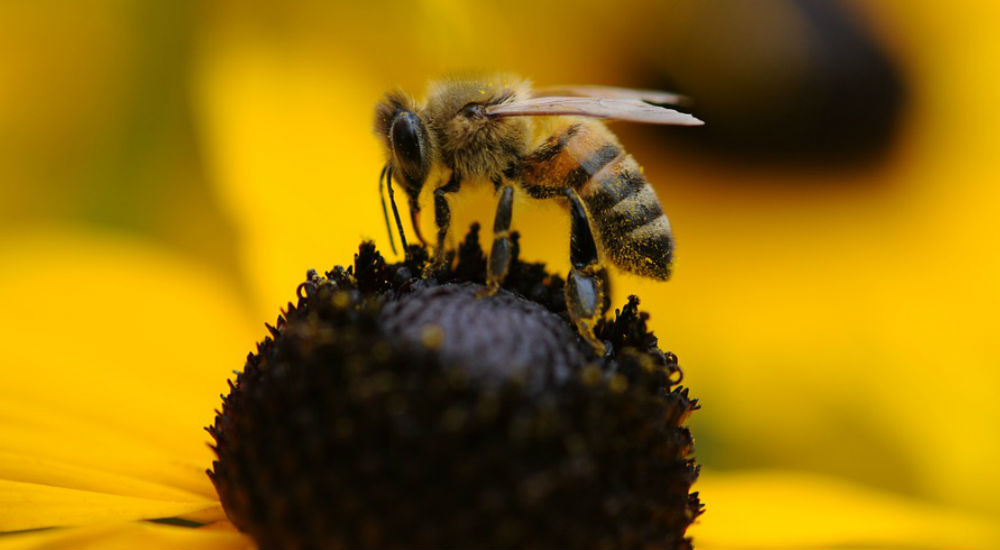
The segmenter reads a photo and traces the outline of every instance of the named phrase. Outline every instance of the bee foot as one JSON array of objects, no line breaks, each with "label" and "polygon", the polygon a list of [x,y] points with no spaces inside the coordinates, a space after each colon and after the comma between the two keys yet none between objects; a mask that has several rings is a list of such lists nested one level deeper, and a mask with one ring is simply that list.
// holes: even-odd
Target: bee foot
[{"label": "bee foot", "polygon": [[489,284],[477,292],[476,297],[479,298],[484,298],[492,296],[496,294],[499,289],[499,284]]},{"label": "bee foot", "polygon": [[447,262],[435,260],[426,264],[422,272],[422,278],[427,279],[433,278],[437,279],[446,274],[448,265]]},{"label": "bee foot", "polygon": [[613,352],[613,348],[610,342],[606,342],[599,339],[595,336],[592,326],[588,323],[584,322],[577,322],[577,328],[578,332],[592,347],[596,355],[600,357],[604,357],[608,356]]},{"label": "bee foot", "polygon": [[611,358],[614,353],[614,348],[610,341],[603,341],[602,344],[603,353],[602,357],[606,359]]}]

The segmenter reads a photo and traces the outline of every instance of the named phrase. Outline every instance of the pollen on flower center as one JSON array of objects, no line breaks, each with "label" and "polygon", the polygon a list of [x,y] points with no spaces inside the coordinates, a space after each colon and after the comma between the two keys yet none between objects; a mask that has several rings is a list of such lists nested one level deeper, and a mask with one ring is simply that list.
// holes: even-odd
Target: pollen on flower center
[{"label": "pollen on flower center", "polygon": [[414,246],[407,262],[388,265],[371,244],[363,244],[351,269],[335,268],[323,276],[310,272],[298,295],[247,361],[210,429],[218,457],[209,473],[230,519],[262,547],[485,546],[633,546],[691,547],[684,531],[702,509],[696,494],[689,494],[698,469],[690,457],[692,438],[682,423],[697,405],[680,386],[676,356],[659,351],[634,298],[611,321],[598,325],[597,336],[611,343],[609,354],[600,358],[580,339],[566,317],[561,278],[547,273],[542,265],[514,261],[503,289],[492,296],[481,297],[485,263],[474,225],[451,268],[432,279],[418,277],[427,255]]}]

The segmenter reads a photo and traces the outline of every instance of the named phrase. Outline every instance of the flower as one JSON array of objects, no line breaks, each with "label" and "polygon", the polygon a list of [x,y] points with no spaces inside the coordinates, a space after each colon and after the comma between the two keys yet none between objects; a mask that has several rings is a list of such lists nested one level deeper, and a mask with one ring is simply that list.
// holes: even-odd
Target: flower
[{"label": "flower", "polygon": [[[249,548],[255,545],[227,521],[205,472],[212,458],[202,426],[211,418],[233,361],[255,337],[226,284],[156,250],[100,235],[81,237],[78,231],[70,234],[53,233],[0,246],[7,260],[0,268],[0,299],[8,307],[7,342],[0,396],[0,527],[0,548]],[[825,478],[777,471],[733,473],[711,472],[698,485],[709,503],[708,514],[692,532],[697,547],[828,545],[855,539],[883,545],[917,544],[971,547],[996,535],[990,522]],[[773,519],[776,509],[790,521]],[[62,345],[50,345],[54,332]]]},{"label": "flower", "polygon": [[486,260],[479,245],[478,226],[474,226],[459,250],[455,267],[423,279],[427,251],[412,246],[408,261],[387,265],[372,243],[363,244],[351,269],[334,268],[323,277],[313,272],[247,363],[210,430],[217,443],[218,459],[210,473],[229,517],[263,547],[287,548],[400,546],[609,547],[653,546],[691,548],[684,532],[701,510],[697,494],[688,494],[698,471],[690,454],[693,438],[683,423],[696,404],[679,385],[677,358],[658,349],[634,298],[609,321],[598,324],[597,335],[612,346],[601,358],[575,333],[566,313],[562,278],[547,273],[543,265],[519,262],[515,237],[511,269],[498,293],[482,297]]},{"label": "flower", "polygon": [[[0,362],[0,480],[59,488],[150,494],[96,477],[94,463],[122,475],[214,493],[198,471],[212,460],[201,431],[237,358],[261,335],[257,325],[290,297],[304,267],[349,257],[360,237],[381,237],[374,180],[382,159],[368,134],[371,103],[391,84],[417,91],[426,78],[463,65],[510,67],[546,83],[585,82],[633,85],[648,82],[650,64],[663,62],[648,46],[671,34],[659,21],[709,37],[691,18],[691,3],[663,4],[672,17],[650,16],[656,2],[530,6],[536,16],[526,20],[508,4],[470,8],[453,2],[420,2],[407,9],[334,5],[272,8],[239,4],[195,10],[181,2],[139,9],[86,1],[55,11],[28,2],[5,10],[0,125],[4,129],[0,248],[1,331],[6,352]],[[912,96],[895,148],[875,166],[848,171],[750,170],[680,153],[638,133],[621,138],[646,168],[678,232],[678,271],[668,285],[616,279],[617,289],[641,294],[657,334],[685,358],[686,374],[707,406],[692,418],[704,469],[697,487],[710,506],[691,531],[697,547],[936,546],[980,548],[997,546],[997,442],[995,327],[998,261],[993,251],[997,198],[993,100],[998,80],[987,68],[997,54],[995,3],[981,1],[946,10],[932,3],[852,6],[843,13],[867,24],[904,70]],[[108,547],[117,533],[141,533],[146,546],[181,546],[148,537],[189,527],[128,522],[143,514],[91,508],[97,522],[119,517],[121,529],[81,527],[1,536],[0,546],[50,543],[81,528]],[[543,209],[514,222],[523,231],[525,256],[556,264],[566,256],[561,216]],[[89,521],[59,513],[50,496],[25,506],[21,492],[5,492],[0,503],[4,531],[35,525],[82,525]],[[130,425],[120,412],[148,410],[163,433]],[[170,370],[178,382],[149,393],[146,373]],[[772,19],[795,27],[781,39],[814,33],[807,20],[786,16]],[[95,434],[89,457],[77,442],[84,427]],[[28,472],[13,456],[19,453],[46,468]],[[165,300],[128,300],[138,286]],[[784,507],[786,521],[776,530],[769,511]],[[51,294],[70,277],[77,281],[72,293]],[[691,57],[688,63],[717,73],[718,65]],[[489,220],[488,206],[466,217]],[[749,64],[746,76],[770,84]],[[167,344],[187,340],[186,355]],[[106,346],[109,329],[125,336]],[[208,367],[188,361],[195,356],[209,357]],[[728,48],[757,52],[732,39]],[[496,32],[476,32],[486,20]],[[190,303],[210,303],[191,315]],[[57,327],[44,312],[59,311]],[[725,96],[748,97],[732,86]]]},{"label": "flower", "polygon": [[[141,243],[105,234],[51,230],[5,239],[0,246],[5,261],[0,266],[0,298],[6,310],[3,330],[6,352],[0,365],[0,533],[0,547],[190,547],[245,548],[253,545],[228,524],[204,470],[212,456],[200,427],[209,422],[234,361],[254,335],[230,288],[198,267]],[[151,523],[140,520],[183,516],[205,527],[195,530],[172,523]]]},{"label": "flower", "polygon": [[[361,534],[339,533],[349,545],[425,541],[445,545],[468,540],[549,543],[630,545],[650,537],[672,547],[683,546],[683,532],[700,510],[697,495],[687,495],[697,471],[689,457],[691,436],[680,424],[695,405],[677,385],[676,357],[659,351],[633,301],[612,321],[600,324],[596,334],[612,343],[615,354],[583,360],[593,352],[574,334],[565,317],[561,278],[548,275],[540,264],[524,264],[515,256],[503,290],[491,298],[478,298],[485,262],[474,226],[446,283],[417,278],[427,257],[415,246],[408,262],[387,266],[371,244],[363,245],[351,269],[334,268],[324,279],[313,273],[300,288],[299,305],[290,305],[238,378],[210,431],[217,442],[218,460],[210,474],[229,516],[263,546],[329,546],[338,540],[323,534],[331,517],[341,517]],[[193,337],[190,323],[171,350],[139,371],[123,360],[121,372],[69,368],[58,381],[25,375],[10,387],[45,394],[45,385],[62,386],[82,414],[52,415],[43,423],[23,401],[9,427],[7,474],[8,506],[4,531],[93,523],[91,527],[8,535],[3,542],[77,546],[92,537],[104,544],[118,537],[131,544],[185,540],[200,546],[242,547],[248,541],[232,531],[204,484],[205,476],[185,444],[192,430],[174,434],[165,421],[179,409],[165,405],[196,390],[199,371],[215,358],[198,345],[201,338],[221,336],[215,331]],[[65,294],[101,286],[79,273],[63,286],[50,283],[52,301],[31,304],[44,317],[58,311]],[[107,345],[135,345],[147,327],[120,319],[99,324]],[[392,483],[379,482],[394,470],[376,466],[371,472],[351,449],[361,449],[378,461],[403,460],[410,473]],[[182,292],[148,295],[149,287],[132,287],[137,302],[159,301],[161,315]],[[433,532],[439,512],[471,531]],[[462,491],[481,492],[483,508],[467,510]],[[213,314],[211,295],[195,296],[196,314]],[[464,472],[451,490],[460,501],[441,496],[450,472]],[[353,518],[350,511],[370,495],[379,506]],[[111,528],[105,522],[166,517],[158,524],[121,523]],[[345,488],[330,492],[329,475],[340,475]],[[429,326],[442,332],[436,339],[426,340]],[[387,437],[393,426],[405,428],[397,438]],[[80,420],[103,412],[99,424]],[[162,275],[181,280],[184,274],[163,270]],[[110,269],[103,283],[118,283]],[[318,521],[302,523],[308,510]],[[164,445],[177,453],[154,453]],[[42,455],[63,455],[61,462]]]}]

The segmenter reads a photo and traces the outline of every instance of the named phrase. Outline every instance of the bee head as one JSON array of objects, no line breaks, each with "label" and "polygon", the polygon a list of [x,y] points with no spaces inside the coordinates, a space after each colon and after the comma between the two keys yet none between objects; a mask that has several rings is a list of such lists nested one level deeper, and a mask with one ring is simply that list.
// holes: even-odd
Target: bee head
[{"label": "bee head", "polygon": [[376,106],[376,131],[385,146],[388,160],[394,170],[393,174],[401,180],[411,200],[415,201],[420,192],[432,164],[432,157],[430,137],[424,123],[417,114],[412,100],[400,93],[396,92],[387,95],[385,100]]}]

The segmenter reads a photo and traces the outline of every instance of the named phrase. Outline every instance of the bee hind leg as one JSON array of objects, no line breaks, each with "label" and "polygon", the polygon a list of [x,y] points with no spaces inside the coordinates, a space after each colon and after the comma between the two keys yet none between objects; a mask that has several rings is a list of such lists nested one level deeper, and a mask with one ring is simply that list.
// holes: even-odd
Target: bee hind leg
[{"label": "bee hind leg", "polygon": [[486,280],[487,288],[484,294],[491,294],[495,293],[508,273],[512,257],[512,243],[510,237],[510,229],[512,214],[514,190],[512,186],[508,184],[500,187],[498,203],[494,221],[493,240],[487,263],[487,275]]},{"label": "bee hind leg", "polygon": [[610,284],[606,268],[599,262],[596,242],[594,238],[587,212],[578,194],[571,188],[566,190],[571,216],[571,233],[570,256],[572,266],[565,285],[565,296],[568,313],[581,336],[591,344],[599,355],[604,355],[606,345],[594,335],[594,330],[597,322],[602,319],[610,306]]}]

